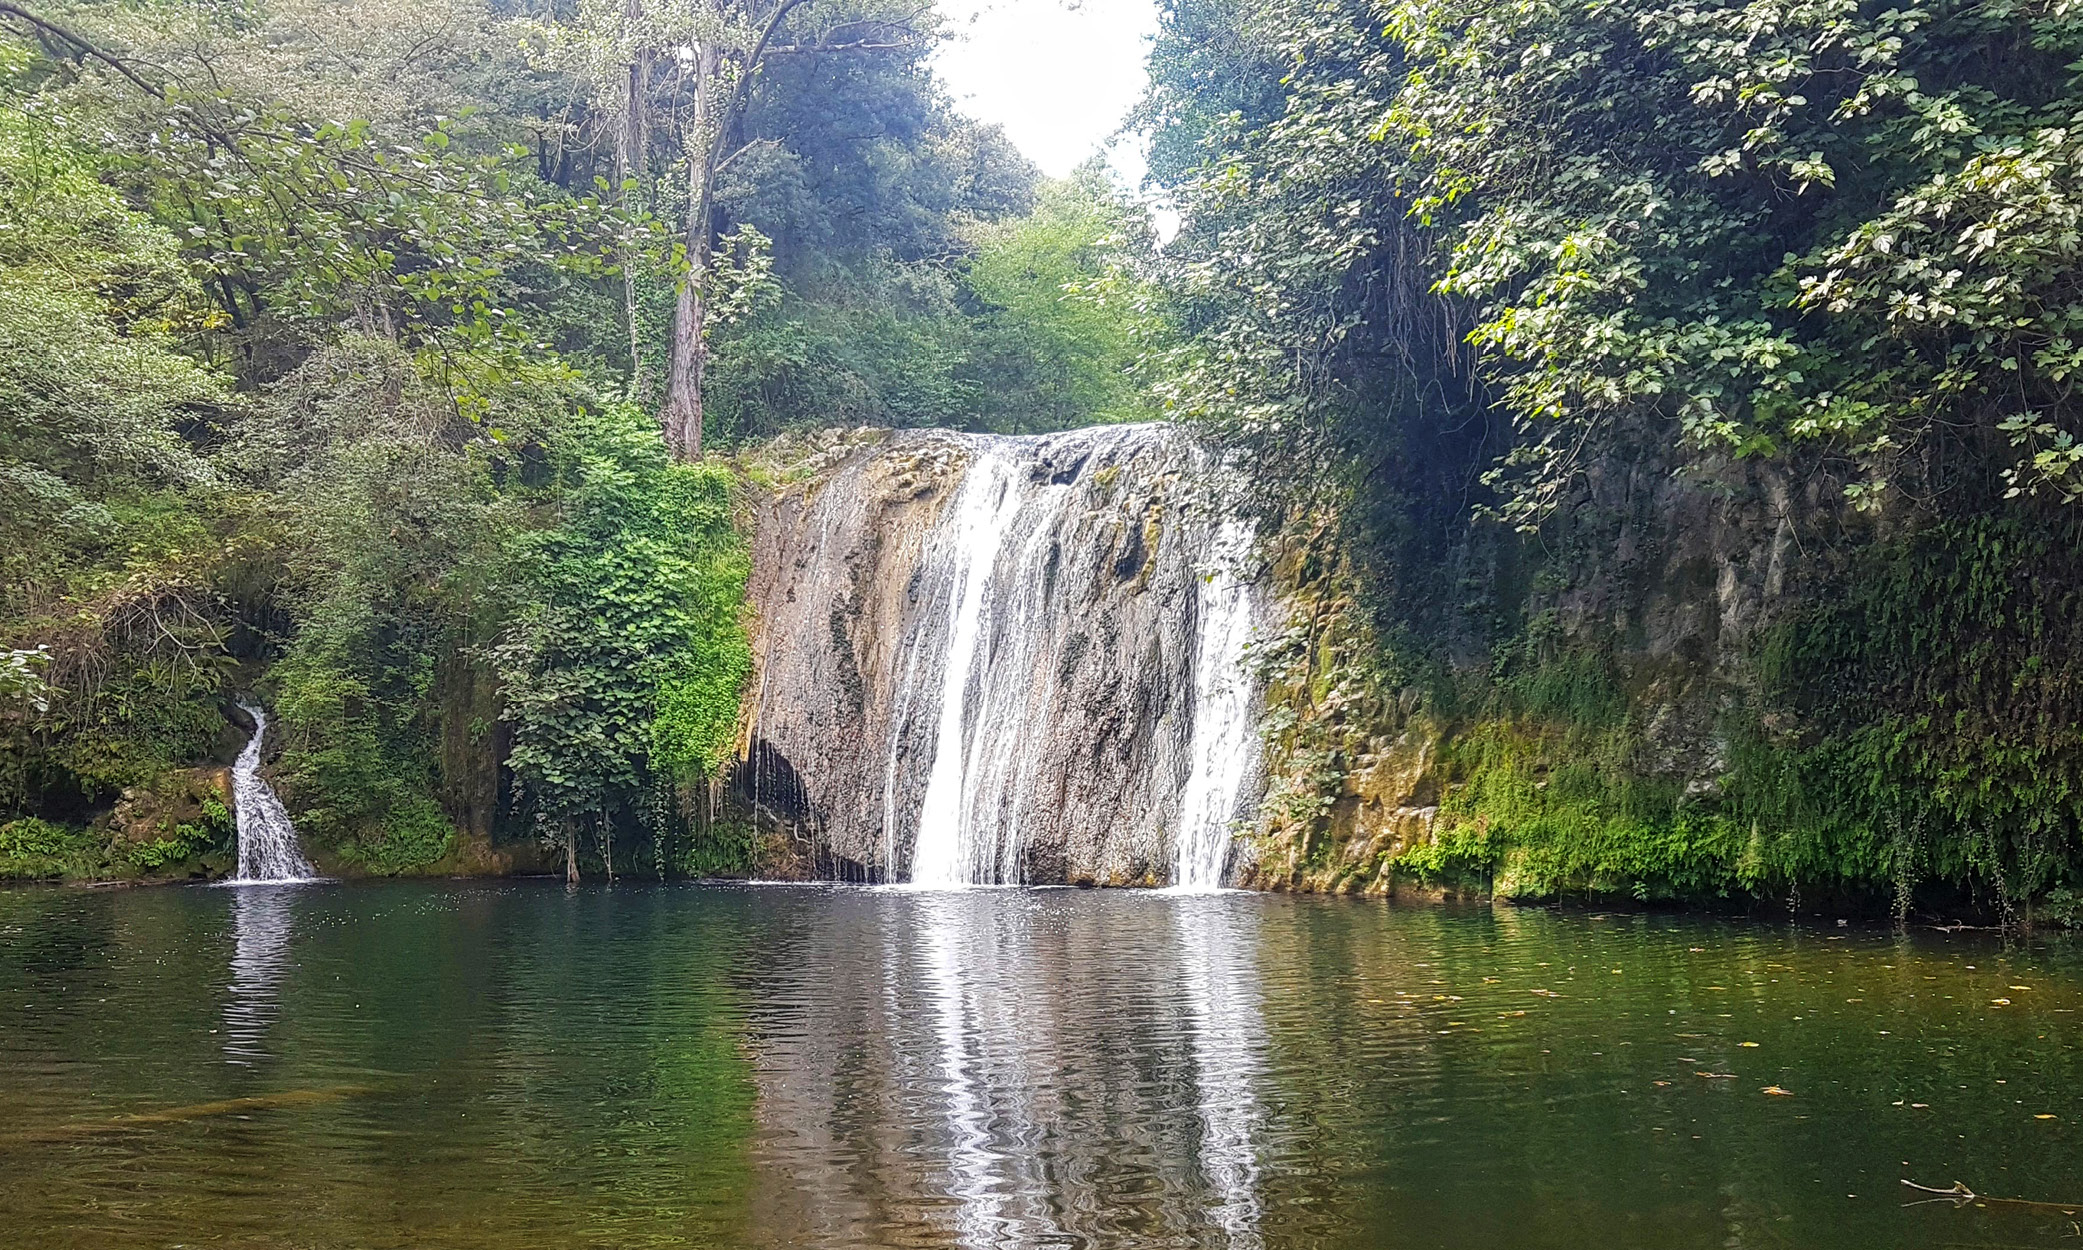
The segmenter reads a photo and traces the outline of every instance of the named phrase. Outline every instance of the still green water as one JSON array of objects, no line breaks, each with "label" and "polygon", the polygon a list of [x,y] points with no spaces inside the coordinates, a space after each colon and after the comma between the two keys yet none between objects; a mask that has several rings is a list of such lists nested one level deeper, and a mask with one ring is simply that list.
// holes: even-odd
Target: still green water
[{"label": "still green water", "polygon": [[2083,952],[2070,945],[1615,914],[1390,906],[1353,900],[997,889],[952,893],[768,887],[562,887],[524,884],[0,892],[0,1242],[10,1247],[326,1247],[968,1246],[1849,1247],[2076,1245],[2083,1223],[2058,1207],[1907,1205],[1900,1178],[2050,1202],[2083,1201]]}]

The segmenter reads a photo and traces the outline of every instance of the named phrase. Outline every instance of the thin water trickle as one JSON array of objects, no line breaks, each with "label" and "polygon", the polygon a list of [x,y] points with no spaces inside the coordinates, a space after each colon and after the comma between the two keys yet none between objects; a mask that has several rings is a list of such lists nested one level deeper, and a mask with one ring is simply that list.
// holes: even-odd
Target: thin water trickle
[{"label": "thin water trickle", "polygon": [[262,776],[259,769],[268,719],[258,706],[241,703],[240,707],[252,717],[255,727],[252,737],[237,759],[232,774],[238,849],[237,877],[226,884],[295,883],[316,880],[315,871],[301,851],[292,822],[280,800]]}]

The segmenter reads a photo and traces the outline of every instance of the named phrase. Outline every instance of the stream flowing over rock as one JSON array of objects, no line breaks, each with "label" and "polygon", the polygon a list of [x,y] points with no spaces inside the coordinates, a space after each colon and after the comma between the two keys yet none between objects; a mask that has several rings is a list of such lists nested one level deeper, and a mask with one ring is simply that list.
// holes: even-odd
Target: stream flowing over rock
[{"label": "stream flowing over rock", "polygon": [[1247,656],[1270,611],[1250,525],[1224,507],[1221,467],[1181,431],[1148,423],[1021,437],[914,431],[852,435],[760,500],[751,588],[759,669],[737,790],[764,827],[784,829],[819,874],[924,885],[1105,883],[1217,888],[1250,852],[1231,832],[1260,798],[1255,717],[1260,695]]},{"label": "stream flowing over rock", "polygon": [[314,879],[315,870],[303,855],[293,825],[283,805],[259,771],[268,718],[258,706],[239,704],[255,725],[250,740],[237,759],[232,771],[237,839],[237,876],[231,884],[301,882]]}]

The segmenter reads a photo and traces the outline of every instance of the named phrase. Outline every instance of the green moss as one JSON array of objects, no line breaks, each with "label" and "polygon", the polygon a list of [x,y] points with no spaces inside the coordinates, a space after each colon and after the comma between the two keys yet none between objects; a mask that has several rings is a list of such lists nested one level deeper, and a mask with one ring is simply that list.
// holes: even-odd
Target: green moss
[{"label": "green moss", "polygon": [[1939,524],[1869,552],[1846,579],[1845,591],[1777,629],[1760,655],[1765,697],[1791,714],[1792,725],[1751,760],[1738,799],[1761,820],[1811,831],[1837,864],[1891,882],[1904,902],[1918,883],[1932,881],[1992,895],[2008,910],[2078,880],[2083,826],[2083,519],[2059,513],[2037,519],[1979,517]]},{"label": "green moss", "polygon": [[678,875],[694,878],[715,877],[742,877],[750,875],[755,865],[757,833],[754,825],[749,819],[720,819],[711,824],[691,830],[672,847],[672,871]]},{"label": "green moss", "polygon": [[2061,518],[2051,525],[1984,519],[1941,524],[1872,550],[1845,571],[1840,588],[1777,626],[1759,646],[1757,686],[1704,727],[1726,754],[1715,777],[1660,771],[1641,721],[1645,705],[1605,650],[1561,637],[1551,618],[1539,617],[1498,654],[1477,714],[1445,736],[1439,766],[1449,785],[1434,838],[1391,860],[1393,872],[1434,885],[1491,881],[1500,895],[1547,898],[1579,892],[1650,900],[1799,895],[1803,890],[1890,896],[1904,913],[1922,885],[1993,899],[2006,912],[2073,895],[2083,814],[2083,589],[2083,525]]},{"label": "green moss", "polygon": [[436,802],[423,796],[405,796],[393,804],[380,825],[338,848],[341,862],[375,875],[390,876],[408,875],[429,868],[445,858],[455,846],[456,831]]}]

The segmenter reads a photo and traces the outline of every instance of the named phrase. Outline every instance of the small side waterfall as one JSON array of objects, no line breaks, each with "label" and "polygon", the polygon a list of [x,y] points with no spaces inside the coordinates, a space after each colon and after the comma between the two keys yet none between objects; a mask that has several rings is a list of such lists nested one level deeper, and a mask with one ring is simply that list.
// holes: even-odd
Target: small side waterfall
[{"label": "small side waterfall", "polygon": [[1133,424],[1021,437],[909,431],[833,435],[835,445],[759,505],[752,589],[760,679],[737,790],[832,876],[937,886],[1088,882],[1220,888],[1239,853],[1231,831],[1257,802],[1256,678],[1242,661],[1269,608],[1258,574],[1253,528],[1226,506],[1222,467],[1180,430]]},{"label": "small side waterfall", "polygon": [[278,797],[260,775],[261,754],[268,720],[259,707],[242,703],[240,707],[253,718],[256,730],[234,764],[232,776],[238,847],[238,874],[232,884],[300,882],[315,879],[315,870],[302,855],[291,820]]}]

